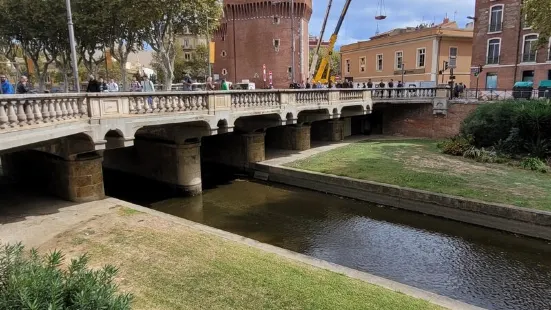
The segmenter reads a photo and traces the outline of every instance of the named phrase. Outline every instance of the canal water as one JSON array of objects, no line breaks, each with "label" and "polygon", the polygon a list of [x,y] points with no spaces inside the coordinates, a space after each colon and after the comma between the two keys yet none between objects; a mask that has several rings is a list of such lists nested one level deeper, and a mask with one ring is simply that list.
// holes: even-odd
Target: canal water
[{"label": "canal water", "polygon": [[229,179],[207,187],[202,196],[187,198],[175,198],[161,186],[157,187],[135,179],[130,182],[120,182],[120,175],[115,177],[111,174],[106,180],[108,194],[164,212],[280,247],[383,277],[489,309],[551,309],[551,244],[546,242],[402,210],[395,209],[305,190],[244,179]]}]

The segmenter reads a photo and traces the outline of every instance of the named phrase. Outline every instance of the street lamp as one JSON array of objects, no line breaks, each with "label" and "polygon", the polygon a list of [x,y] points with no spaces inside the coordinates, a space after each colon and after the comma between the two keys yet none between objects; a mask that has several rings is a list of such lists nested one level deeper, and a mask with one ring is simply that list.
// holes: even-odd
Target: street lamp
[{"label": "street lamp", "polygon": [[72,19],[71,4],[70,0],[66,0],[67,18],[68,22],[69,40],[71,51],[72,68],[74,79],[74,84],[75,82],[74,88],[78,94],[80,91],[80,86],[78,72],[77,56],[76,52],[76,48],[73,23]]},{"label": "street lamp", "polygon": [[292,63],[291,72],[292,82],[295,83],[295,41],[294,22],[294,0],[291,0],[291,20],[292,46],[291,50],[292,54]]},{"label": "street lamp", "polygon": [[212,75],[211,62],[210,64],[211,55],[210,42],[210,38],[209,31],[210,33],[209,26],[209,18],[207,15],[206,20],[207,34],[207,46],[208,52],[207,56],[208,72],[208,77],[211,77]]}]

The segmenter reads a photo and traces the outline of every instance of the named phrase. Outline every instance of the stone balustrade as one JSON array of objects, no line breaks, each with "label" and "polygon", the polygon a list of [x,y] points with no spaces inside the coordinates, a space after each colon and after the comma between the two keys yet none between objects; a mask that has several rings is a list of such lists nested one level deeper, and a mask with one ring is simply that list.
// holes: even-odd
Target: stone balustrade
[{"label": "stone balustrade", "polygon": [[112,93],[90,94],[42,94],[20,95],[0,95],[0,131],[15,129],[41,124],[64,122],[94,118],[129,115],[169,113],[212,113],[215,108],[221,106],[218,101],[226,99],[229,103],[228,110],[238,110],[279,108],[282,104],[301,105],[330,105],[350,101],[365,101],[368,96],[376,100],[382,98],[387,98],[404,100],[411,99],[431,99],[436,97],[437,88],[403,89],[317,89],[297,90],[262,90],[218,92],[168,92],[146,93]]},{"label": "stone balustrade", "polygon": [[85,97],[81,95],[64,95],[57,96],[45,96],[39,95],[17,96],[0,96],[0,130],[30,126],[40,124],[53,123],[70,120],[77,120],[88,116],[88,112]]}]

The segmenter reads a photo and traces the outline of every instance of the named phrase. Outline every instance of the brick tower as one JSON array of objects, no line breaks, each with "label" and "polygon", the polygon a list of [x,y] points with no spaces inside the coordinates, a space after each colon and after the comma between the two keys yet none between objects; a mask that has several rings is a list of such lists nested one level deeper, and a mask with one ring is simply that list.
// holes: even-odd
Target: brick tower
[{"label": "brick tower", "polygon": [[[213,74],[218,74],[221,79],[225,79],[234,83],[249,80],[255,83],[257,88],[264,88],[263,73],[263,65],[266,65],[266,72],[272,71],[274,88],[287,88],[291,82],[292,46],[292,35],[291,28],[295,30],[295,81],[300,82],[308,77],[309,55],[309,38],[308,25],[312,12],[312,0],[294,0],[294,27],[292,28],[291,0],[224,0],[224,15],[219,29],[215,34],[213,39],[216,43],[216,57],[213,69]],[[268,76],[266,86],[270,82]]]}]

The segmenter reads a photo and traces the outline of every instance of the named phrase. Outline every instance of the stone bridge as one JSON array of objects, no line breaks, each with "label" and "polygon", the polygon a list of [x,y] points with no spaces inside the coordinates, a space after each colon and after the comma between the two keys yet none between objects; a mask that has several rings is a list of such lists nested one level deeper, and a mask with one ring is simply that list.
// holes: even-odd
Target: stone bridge
[{"label": "stone bridge", "polygon": [[0,152],[4,174],[23,181],[35,183],[68,200],[84,202],[104,197],[102,167],[131,173],[166,183],[186,193],[195,194],[201,192],[201,158],[244,168],[249,164],[263,160],[265,145],[287,149],[302,150],[310,148],[310,139],[337,141],[344,137],[351,118],[371,114],[376,104],[432,104],[435,114],[445,114],[447,109],[446,90],[430,88],[411,90],[324,89],[318,90],[260,90],[252,91],[127,93],[12,95],[0,96]]}]

